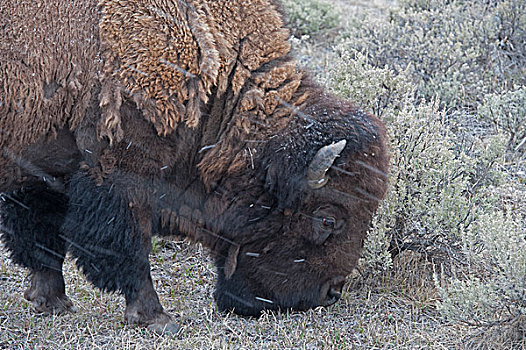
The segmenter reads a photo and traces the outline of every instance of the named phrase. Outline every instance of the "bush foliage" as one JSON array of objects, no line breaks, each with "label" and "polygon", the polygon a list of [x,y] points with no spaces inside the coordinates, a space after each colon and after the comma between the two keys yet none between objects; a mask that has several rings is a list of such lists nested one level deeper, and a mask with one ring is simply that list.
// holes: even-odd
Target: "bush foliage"
[{"label": "bush foliage", "polygon": [[316,0],[308,0],[304,1],[292,0],[283,0],[282,2],[286,10],[289,22],[293,30],[294,35],[299,37],[305,35],[311,35],[323,30],[330,29],[338,26],[340,22],[339,13],[333,11],[333,5],[330,1]]},{"label": "bush foliage", "polygon": [[517,84],[525,85],[526,73],[526,2],[520,0],[498,1],[404,0],[399,8],[391,12],[386,20],[369,17],[347,31],[346,36],[353,43],[349,47],[357,51],[367,52],[371,63],[378,68],[388,66],[395,72],[410,71],[413,84],[417,86],[418,96],[428,98],[438,97],[442,104],[448,107],[474,106],[484,98],[485,94],[504,91]]},{"label": "bush foliage", "polygon": [[[389,129],[392,153],[391,188],[389,196],[381,205],[372,227],[363,257],[363,268],[372,272],[390,269],[394,257],[404,250],[413,250],[432,261],[443,274],[436,279],[441,298],[439,309],[446,318],[478,326],[526,325],[526,219],[524,201],[503,200],[504,193],[526,193],[515,170],[524,171],[526,131],[526,3],[522,0],[480,1],[442,0],[402,0],[396,9],[391,9],[386,16],[368,15],[355,21],[343,34],[337,49],[339,58],[329,76],[329,84],[335,93],[354,100],[360,105],[382,117]],[[510,168],[510,158],[515,166]]]},{"label": "bush foliage", "polygon": [[508,139],[508,149],[516,152],[525,153],[526,133],[526,86],[519,86],[518,88],[505,91],[501,93],[490,93],[486,95],[479,109],[479,114],[480,118],[491,123],[496,128],[496,132],[501,132],[507,135]]}]

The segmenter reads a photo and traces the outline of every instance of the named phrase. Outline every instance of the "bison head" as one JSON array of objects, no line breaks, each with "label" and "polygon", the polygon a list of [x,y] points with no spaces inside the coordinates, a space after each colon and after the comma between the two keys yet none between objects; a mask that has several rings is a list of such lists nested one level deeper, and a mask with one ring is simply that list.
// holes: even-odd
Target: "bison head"
[{"label": "bison head", "polygon": [[[272,138],[261,151],[261,166],[255,170],[264,176],[233,178],[223,184],[231,195],[230,206],[223,218],[222,232],[231,232],[232,241],[217,256],[218,280],[215,296],[219,308],[245,315],[257,315],[264,309],[284,309],[303,310],[314,307],[331,305],[339,299],[347,276],[356,265],[371,218],[386,190],[387,184],[386,173],[388,158],[383,141],[385,133],[378,119],[349,107],[345,111],[327,108],[317,119],[317,125],[293,125],[279,137]],[[305,112],[315,116],[320,108]]]}]

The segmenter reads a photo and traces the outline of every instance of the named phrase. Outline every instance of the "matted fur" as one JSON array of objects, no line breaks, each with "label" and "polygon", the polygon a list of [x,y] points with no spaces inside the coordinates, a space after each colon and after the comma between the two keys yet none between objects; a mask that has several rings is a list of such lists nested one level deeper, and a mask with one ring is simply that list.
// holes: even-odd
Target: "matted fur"
[{"label": "matted fur", "polygon": [[47,135],[53,136],[55,131],[66,126],[74,128],[83,117],[92,97],[93,81],[97,79],[96,72],[100,70],[100,64],[97,21],[99,16],[95,0],[74,0],[66,2],[48,1],[9,1],[0,1],[0,150],[0,188],[6,188],[18,174],[11,164],[10,154],[18,154],[24,146],[33,143]]},{"label": "matted fur", "polygon": [[[98,129],[98,137],[107,137],[111,143],[120,141],[123,137],[120,107],[124,98],[133,100],[146,119],[153,123],[159,135],[169,135],[182,122],[191,127],[197,126],[201,118],[201,108],[213,94],[222,95],[230,85],[233,92],[232,101],[236,102],[240,93],[253,73],[269,62],[286,55],[290,50],[288,29],[283,27],[283,20],[276,3],[271,0],[257,0],[248,2],[239,0],[171,1],[102,0],[98,4],[93,1],[22,3],[7,1],[0,4],[0,20],[7,25],[0,27],[0,117],[0,146],[17,152],[21,145],[32,143],[56,129],[66,126],[75,128],[84,115],[92,98],[98,98],[102,114]],[[258,119],[273,112],[281,99],[288,102],[302,79],[294,64],[287,63],[268,72],[262,72],[242,97],[240,112],[258,115]],[[230,145],[222,145],[210,153],[210,160],[234,151]],[[248,118],[236,121],[240,130],[248,131]],[[100,89],[97,96],[92,96],[93,88]],[[205,160],[201,168],[210,168]],[[59,22],[66,17],[70,23]],[[9,162],[3,159],[4,169]]]},{"label": "matted fur", "polygon": [[[101,100],[104,110],[102,135],[119,140],[122,136],[119,115],[112,106],[120,106],[120,97],[114,91],[121,92],[132,97],[147,119],[152,122],[160,135],[170,134],[181,121],[192,128],[200,122],[201,103],[207,103],[213,90],[220,94],[231,84],[235,95],[239,94],[247,79],[264,64],[287,53],[290,48],[287,41],[289,33],[283,26],[282,19],[273,2],[268,0],[246,1],[231,0],[185,1],[141,1],[129,0],[125,1],[104,0],[100,2],[102,14],[100,33],[105,62],[103,84],[110,88],[103,88]],[[277,103],[274,96],[269,96],[266,106],[266,112],[271,112]],[[285,80],[275,75],[267,78],[278,80],[273,83],[275,89]],[[116,80],[124,88],[120,91],[113,86]],[[281,93],[284,98],[290,97],[286,91]],[[292,83],[289,91],[299,84]]]},{"label": "matted fur", "polygon": [[95,0],[71,0],[67,5],[63,2],[45,1],[34,2],[2,1],[0,7],[0,147],[18,150],[24,145],[35,142],[44,135],[67,124],[74,128],[83,116],[91,98],[91,91],[96,72],[100,70],[100,64],[98,38],[98,12]]},{"label": "matted fur", "polygon": [[[159,134],[165,135],[173,131],[182,120],[194,128],[200,120],[199,102],[207,103],[208,95],[217,78],[219,67],[219,55],[214,38],[208,25],[210,18],[205,4],[179,1],[124,1],[104,0],[100,2],[102,14],[100,25],[100,35],[103,46],[105,62],[105,75],[103,82],[111,85],[113,81],[118,81],[123,87],[126,94],[132,96],[143,111],[145,117],[154,124]],[[108,129],[115,129],[120,118],[109,110],[104,117],[104,122]],[[111,90],[103,92],[102,100],[118,102],[119,96],[111,96]]]}]

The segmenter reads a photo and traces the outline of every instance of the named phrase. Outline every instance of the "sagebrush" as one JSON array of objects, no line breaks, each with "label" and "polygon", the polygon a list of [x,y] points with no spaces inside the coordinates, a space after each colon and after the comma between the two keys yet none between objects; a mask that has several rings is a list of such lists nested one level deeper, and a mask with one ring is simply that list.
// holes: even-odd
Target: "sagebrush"
[{"label": "sagebrush", "polygon": [[[382,116],[390,131],[392,154],[391,191],[374,221],[364,253],[362,269],[375,273],[389,269],[397,255],[408,250],[419,252],[423,258],[433,262],[437,273],[437,285],[442,299],[438,305],[445,318],[480,327],[512,326],[516,329],[524,326],[526,298],[526,267],[524,201],[502,201],[503,193],[523,193],[523,184],[525,130],[526,2],[513,0],[484,2],[428,0],[405,0],[383,18],[370,13],[354,21],[342,34],[336,50],[338,58],[329,75],[329,84],[336,93],[356,100],[359,105]],[[515,332],[510,341],[520,342],[522,333]]]}]

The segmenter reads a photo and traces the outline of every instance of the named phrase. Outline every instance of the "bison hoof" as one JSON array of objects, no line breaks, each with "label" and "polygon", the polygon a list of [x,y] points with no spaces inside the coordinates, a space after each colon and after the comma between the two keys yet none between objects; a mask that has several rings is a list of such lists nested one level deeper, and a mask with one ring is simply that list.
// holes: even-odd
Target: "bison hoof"
[{"label": "bison hoof", "polygon": [[31,275],[31,282],[30,287],[24,292],[24,298],[30,301],[36,311],[45,314],[59,314],[67,312],[75,312],[76,309],[70,299],[65,294],[65,287],[63,278],[61,272],[52,270],[42,270],[38,271],[33,271]]},{"label": "bison hoof", "polygon": [[52,314],[56,315],[68,312],[76,312],[77,310],[70,299],[64,294],[48,295],[38,293],[41,291],[30,288],[24,293],[24,298],[31,302],[32,305],[36,312],[48,315]]},{"label": "bison hoof", "polygon": [[152,315],[146,316],[144,313],[138,312],[132,308],[128,308],[126,311],[125,317],[128,324],[133,324],[141,326],[146,326],[150,330],[156,333],[163,334],[175,334],[179,332],[180,328],[175,322],[174,324],[172,317],[167,313],[163,311],[159,311]]}]

